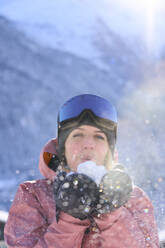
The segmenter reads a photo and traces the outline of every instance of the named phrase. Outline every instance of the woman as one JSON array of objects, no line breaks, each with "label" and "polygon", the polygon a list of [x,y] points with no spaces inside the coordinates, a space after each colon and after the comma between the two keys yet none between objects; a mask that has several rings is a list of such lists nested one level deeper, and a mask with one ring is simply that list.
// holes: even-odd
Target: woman
[{"label": "woman", "polygon": [[159,247],[157,227],[156,227],[152,205],[149,199],[141,189],[133,185],[132,180],[121,165],[115,164],[115,150],[117,127],[117,117],[116,110],[110,102],[100,97],[93,95],[86,94],[72,98],[63,105],[58,114],[58,141],[54,139],[47,143],[40,155],[39,167],[41,172],[45,179],[30,182],[26,182],[20,185],[9,213],[9,217],[5,229],[5,239],[8,247],[63,248],[142,248],[149,247],[154,248]]}]

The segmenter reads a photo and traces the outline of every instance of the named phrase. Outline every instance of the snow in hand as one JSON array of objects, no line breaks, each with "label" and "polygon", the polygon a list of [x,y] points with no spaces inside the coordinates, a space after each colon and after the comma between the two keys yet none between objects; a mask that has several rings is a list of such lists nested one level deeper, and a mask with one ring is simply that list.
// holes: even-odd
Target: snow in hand
[{"label": "snow in hand", "polygon": [[103,165],[96,165],[96,163],[92,161],[87,161],[85,162],[84,162],[78,165],[78,170],[77,168],[78,173],[81,173],[86,175],[93,179],[96,183],[98,185],[99,185],[102,178],[107,172],[107,171]]}]

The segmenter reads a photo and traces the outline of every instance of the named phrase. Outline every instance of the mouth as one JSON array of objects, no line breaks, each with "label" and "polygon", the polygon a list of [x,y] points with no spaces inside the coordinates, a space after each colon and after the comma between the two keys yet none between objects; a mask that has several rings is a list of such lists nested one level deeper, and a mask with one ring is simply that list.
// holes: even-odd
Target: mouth
[{"label": "mouth", "polygon": [[80,158],[82,162],[89,161],[94,161],[95,160],[94,157],[95,157],[94,154],[90,153],[85,153],[87,154],[81,154]]},{"label": "mouth", "polygon": [[89,161],[93,161],[93,158],[91,157],[84,157],[80,160],[82,160],[82,162]]}]

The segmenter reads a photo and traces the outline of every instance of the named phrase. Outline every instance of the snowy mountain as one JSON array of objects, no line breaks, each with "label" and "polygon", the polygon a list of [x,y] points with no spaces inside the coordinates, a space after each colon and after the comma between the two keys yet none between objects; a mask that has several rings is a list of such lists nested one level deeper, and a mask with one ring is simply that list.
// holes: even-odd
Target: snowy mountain
[{"label": "snowy mountain", "polygon": [[140,50],[139,45],[141,46],[137,40],[141,40],[146,49],[150,52],[155,53],[160,50],[165,41],[161,34],[161,30],[163,31],[162,19],[164,15],[165,7],[163,0],[148,2],[145,0],[142,2],[136,1],[132,2],[128,0],[119,0],[115,1],[109,0],[82,0],[60,0],[52,1],[42,0],[38,1],[26,0],[13,0],[3,1],[1,0],[0,14],[6,16],[14,22],[29,35],[43,45],[72,53],[85,58],[89,59],[94,63],[99,63],[100,53],[95,43],[100,35],[98,28],[99,23],[105,23],[107,27],[127,41],[128,46],[135,43],[137,54]]},{"label": "snowy mountain", "polygon": [[[73,0],[69,1],[44,1],[46,0],[38,1],[9,1],[5,5],[4,1],[0,12],[4,15],[15,21],[19,27],[27,32],[30,36],[34,38],[45,46],[56,48],[59,50],[70,52],[89,59],[93,61],[98,60],[99,52],[93,44],[96,36],[97,36],[97,28],[96,30],[97,21],[100,19],[104,21],[105,18],[109,18],[109,22],[117,23],[116,20],[116,13],[112,15],[112,10],[111,13],[111,17],[108,17],[109,13],[109,9],[111,9],[111,4],[104,0],[100,1],[77,1]],[[120,19],[119,23],[123,23]],[[120,16],[121,20],[122,18],[121,14]]]}]

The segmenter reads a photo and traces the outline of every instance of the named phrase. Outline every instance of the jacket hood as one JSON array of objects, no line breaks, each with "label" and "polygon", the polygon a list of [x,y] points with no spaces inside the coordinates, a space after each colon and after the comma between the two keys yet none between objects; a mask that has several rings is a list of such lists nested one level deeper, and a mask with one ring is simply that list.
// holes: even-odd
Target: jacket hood
[{"label": "jacket hood", "polygon": [[51,180],[52,181],[53,181],[56,175],[56,174],[53,170],[48,167],[49,162],[53,155],[56,154],[57,154],[57,139],[55,138],[53,139],[52,139],[45,145],[40,154],[39,165],[39,169],[42,175],[46,178]]}]

